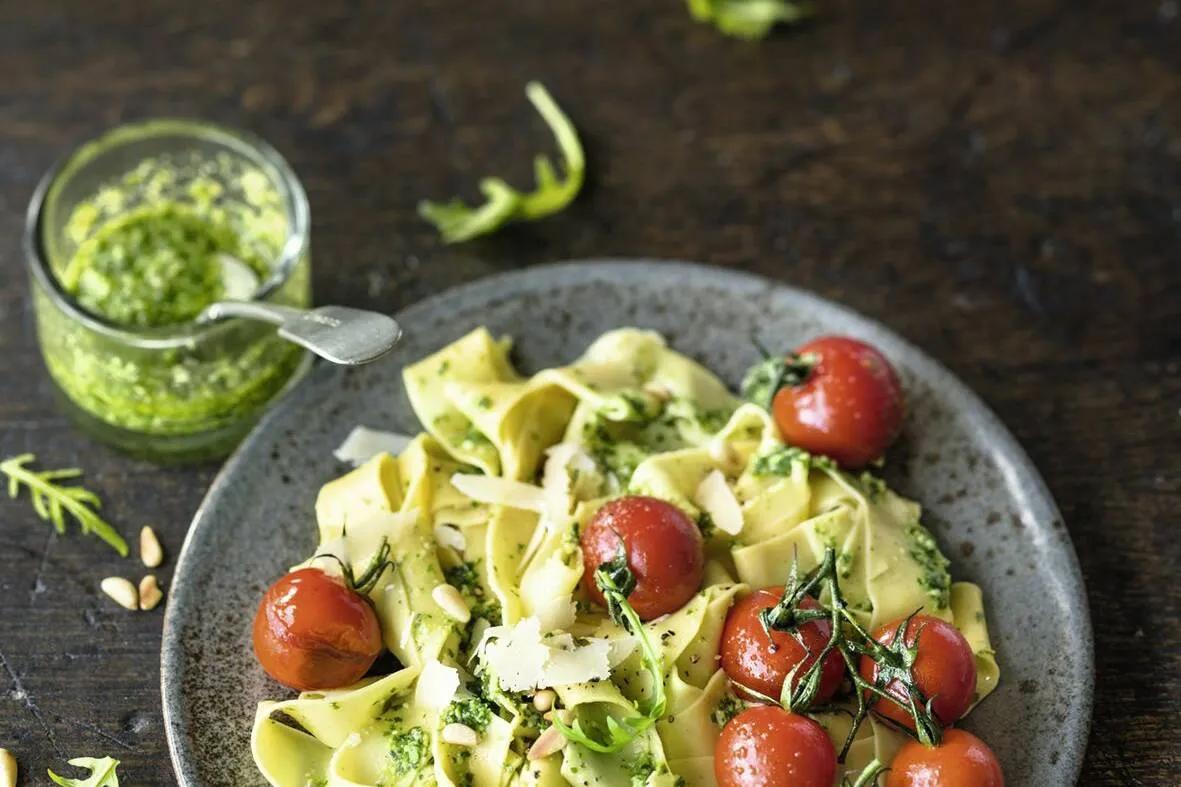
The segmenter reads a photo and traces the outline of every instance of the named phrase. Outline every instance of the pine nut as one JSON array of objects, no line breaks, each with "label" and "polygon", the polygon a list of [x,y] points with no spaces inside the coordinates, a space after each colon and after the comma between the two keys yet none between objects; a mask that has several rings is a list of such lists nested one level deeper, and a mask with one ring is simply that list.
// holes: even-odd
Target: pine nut
[{"label": "pine nut", "polygon": [[139,584],[139,609],[146,611],[154,609],[163,598],[163,594],[159,586],[155,575],[150,574],[143,577]]},{"label": "pine nut", "polygon": [[470,610],[460,591],[450,584],[443,583],[436,586],[432,592],[432,599],[448,616],[461,623],[467,623],[471,618]]},{"label": "pine nut", "polygon": [[465,724],[457,723],[449,723],[443,727],[441,734],[442,741],[455,746],[474,747],[478,742],[478,736],[475,730]]},{"label": "pine nut", "polygon": [[539,760],[550,756],[565,747],[567,740],[557,727],[550,726],[542,733],[529,749],[527,756],[529,760]]},{"label": "pine nut", "polygon": [[17,762],[13,754],[6,749],[0,748],[0,787],[16,787],[18,772]]},{"label": "pine nut", "polygon": [[649,381],[643,385],[642,390],[660,402],[665,402],[672,398],[672,392],[668,387],[661,383],[653,381]]},{"label": "pine nut", "polygon": [[163,561],[163,553],[161,545],[156,535],[150,526],[144,526],[141,530],[139,543],[140,547],[141,559],[144,565],[149,568],[155,568],[160,566]]},{"label": "pine nut", "polygon": [[567,726],[571,726],[574,720],[574,713],[572,710],[563,708],[555,708],[543,714],[543,719],[552,723],[556,719],[560,721]]},{"label": "pine nut", "polygon": [[533,697],[533,704],[536,710],[542,713],[546,713],[552,709],[556,700],[557,696],[555,692],[549,689],[544,689],[537,692]]},{"label": "pine nut", "polygon": [[138,606],[138,593],[136,587],[127,579],[120,577],[107,577],[100,582],[100,590],[121,606],[130,610],[136,610]]}]

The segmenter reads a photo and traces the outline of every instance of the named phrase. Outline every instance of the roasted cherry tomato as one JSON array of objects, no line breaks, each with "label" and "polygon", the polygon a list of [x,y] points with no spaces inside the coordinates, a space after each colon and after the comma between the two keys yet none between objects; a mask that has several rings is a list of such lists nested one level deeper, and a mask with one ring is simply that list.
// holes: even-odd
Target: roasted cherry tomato
[{"label": "roasted cherry tomato", "polygon": [[925,746],[917,741],[909,740],[900,748],[892,763],[886,779],[887,787],[1003,787],[1004,779],[998,760],[990,748],[976,736],[959,729],[947,729],[940,744],[933,747]]},{"label": "roasted cherry tomato", "polygon": [[584,566],[584,586],[591,599],[603,606],[605,600],[594,580],[594,573],[600,565],[617,557],[622,542],[629,566],[636,578],[636,585],[628,600],[642,620],[650,620],[679,609],[699,590],[703,580],[704,564],[703,538],[696,524],[678,507],[659,499],[642,496],[629,496],[610,501],[601,507],[583,530],[581,537]]},{"label": "roasted cherry tomato", "polygon": [[[951,624],[937,618],[916,614],[907,626],[905,644],[913,647],[917,641],[917,655],[912,668],[913,677],[923,696],[930,700],[935,717],[943,725],[952,724],[967,712],[975,690],[976,670],[974,655],[963,635]],[[897,679],[887,685],[886,692],[901,699],[902,704],[883,699],[876,701],[873,706],[874,713],[914,730],[905,689]],[[886,645],[893,644],[902,620],[885,625],[873,633],[874,639]],[[859,665],[861,676],[868,682],[875,682],[878,671],[876,661],[864,655]]]},{"label": "roasted cherry tomato", "polygon": [[343,580],[329,575],[317,568],[304,568],[292,572],[279,579],[264,594],[253,623],[253,641],[256,657],[269,675],[284,685],[301,691],[332,689],[352,684],[365,675],[382,650],[382,634],[374,609],[367,599],[346,585]]},{"label": "roasted cherry tomato", "polygon": [[837,765],[835,750],[828,735],[822,727],[810,718],[792,713],[779,706],[763,705],[749,708],[733,718],[722,731],[716,743],[714,761],[715,775],[719,787],[829,787],[833,784]]},{"label": "roasted cherry tomato", "polygon": [[[721,665],[726,674],[739,688],[746,687],[778,700],[786,677],[795,670],[793,686],[798,684],[800,678],[815,662],[831,635],[831,623],[825,619],[809,622],[799,627],[798,639],[789,632],[773,631],[768,635],[759,618],[760,611],[776,606],[785,589],[780,586],[760,589],[737,601],[730,610],[724,626],[720,651]],[[822,702],[831,698],[839,687],[844,671],[844,662],[838,651],[834,650],[826,656],[822,669],[818,700]],[[811,609],[819,606],[813,598],[807,597],[799,605]]]},{"label": "roasted cherry tomato", "polygon": [[847,337],[827,336],[810,341],[796,350],[803,379],[797,384],[787,384],[775,393],[771,404],[774,418],[786,441],[812,453],[829,456],[846,468],[859,468],[880,457],[900,433],[904,411],[904,396],[897,374],[884,356],[872,346]]}]

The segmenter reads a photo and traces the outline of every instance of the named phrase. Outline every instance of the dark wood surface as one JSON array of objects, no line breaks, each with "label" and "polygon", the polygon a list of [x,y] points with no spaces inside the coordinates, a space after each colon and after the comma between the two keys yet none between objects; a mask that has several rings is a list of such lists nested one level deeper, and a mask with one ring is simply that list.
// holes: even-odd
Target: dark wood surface
[{"label": "dark wood surface", "polygon": [[[118,121],[161,114],[200,116],[255,130],[288,155],[310,192],[317,300],[394,310],[455,283],[515,267],[562,259],[610,255],[684,258],[751,270],[819,292],[882,320],[948,365],[993,406],[1034,458],[1064,511],[1087,581],[1097,637],[1097,709],[1082,782],[1088,785],[1174,785],[1181,780],[1181,583],[1181,240],[1181,10],[1176,2],[822,2],[817,22],[752,45],[693,23],[679,1],[525,1],[107,3],[75,1],[0,4],[0,454],[35,451],[48,466],[80,465],[126,535],[151,522],[173,557],[215,467],[162,469],[120,456],[72,432],[55,407],[34,339],[19,241],[24,207],[38,177],[70,145]],[[161,721],[157,670],[162,613],[126,614],[97,593],[100,577],[136,571],[90,538],[52,534],[23,501],[0,503],[0,745],[16,751],[32,785],[70,756],[108,753],[122,760],[125,785],[173,783]],[[417,199],[467,193],[482,173],[526,177],[531,153],[551,143],[521,92],[531,77],[545,82],[582,131],[590,153],[589,187],[564,215],[464,246],[444,247],[413,212]]]}]

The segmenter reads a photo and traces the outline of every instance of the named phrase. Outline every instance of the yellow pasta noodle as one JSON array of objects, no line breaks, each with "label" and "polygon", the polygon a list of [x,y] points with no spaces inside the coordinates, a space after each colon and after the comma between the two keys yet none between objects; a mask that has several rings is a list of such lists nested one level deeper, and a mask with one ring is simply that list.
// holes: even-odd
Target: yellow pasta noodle
[{"label": "yellow pasta noodle", "polygon": [[[754,588],[784,584],[789,564],[808,571],[835,549],[842,592],[862,626],[872,628],[919,610],[954,623],[969,642],[977,662],[976,703],[994,689],[999,678],[978,586],[950,581],[946,562],[920,520],[919,506],[870,479],[857,478],[785,445],[765,410],[737,400],[715,376],[649,331],[626,328],[606,333],[572,364],[524,377],[509,363],[510,342],[479,329],[403,370],[406,391],[424,430],[396,457],[382,453],[321,488],[315,507],[320,543],[304,565],[361,571],[388,545],[390,562],[368,594],[381,624],[384,643],[399,667],[350,687],[259,704],[251,744],[260,773],[276,787],[409,785],[670,787],[715,785],[712,753],[726,713],[737,701],[718,662],[723,626],[733,600]],[[701,525],[706,545],[705,585],[682,609],[644,625],[663,662],[664,714],[619,751],[604,755],[575,742],[544,749],[550,703],[592,730],[635,714],[661,686],[647,671],[635,638],[585,598],[579,532],[605,501],[626,493],[653,495],[678,506]],[[861,727],[844,767],[852,774],[875,756],[889,760],[902,738],[873,719]],[[490,666],[497,648],[538,662],[530,690],[513,690]],[[463,621],[440,606],[435,592],[444,582],[459,590],[471,617]],[[718,492],[742,513],[735,529],[713,521]],[[549,684],[605,658],[610,677]],[[850,726],[846,714],[817,716],[839,746]],[[474,746],[443,735],[443,727],[461,723],[476,735]],[[702,496],[709,477],[715,498]]]}]

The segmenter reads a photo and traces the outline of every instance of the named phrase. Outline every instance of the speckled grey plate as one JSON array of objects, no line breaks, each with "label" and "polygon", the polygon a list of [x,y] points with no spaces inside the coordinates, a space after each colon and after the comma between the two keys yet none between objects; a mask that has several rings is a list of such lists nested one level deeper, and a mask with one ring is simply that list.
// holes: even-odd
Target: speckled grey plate
[{"label": "speckled grey plate", "polygon": [[1091,628],[1077,560],[1054,501],[1023,451],[990,411],[944,368],[885,328],[815,296],[749,276],[694,265],[597,262],[534,268],[462,286],[397,314],[408,335],[390,357],[374,365],[349,371],[322,365],[262,422],[223,469],[196,515],[179,559],[165,619],[162,659],[164,713],[174,766],[181,784],[241,787],[262,783],[250,756],[249,735],[256,702],[286,694],[260,671],[252,654],[248,627],[263,587],[314,549],[313,503],[320,485],[343,471],[331,453],[356,423],[408,433],[419,431],[400,380],[401,367],[483,324],[516,338],[515,360],[527,371],[574,359],[596,335],[614,327],[636,325],[661,331],[675,348],[698,359],[734,385],[755,357],[750,334],[789,344],[823,332],[846,333],[872,341],[894,361],[903,376],[911,405],[900,459],[890,469],[892,483],[924,504],[928,523],[953,563],[953,574],[983,586],[992,634],[1003,672],[1000,687],[966,722],[996,750],[1013,787],[1061,787],[1077,780],[1089,725],[1093,689]]}]

